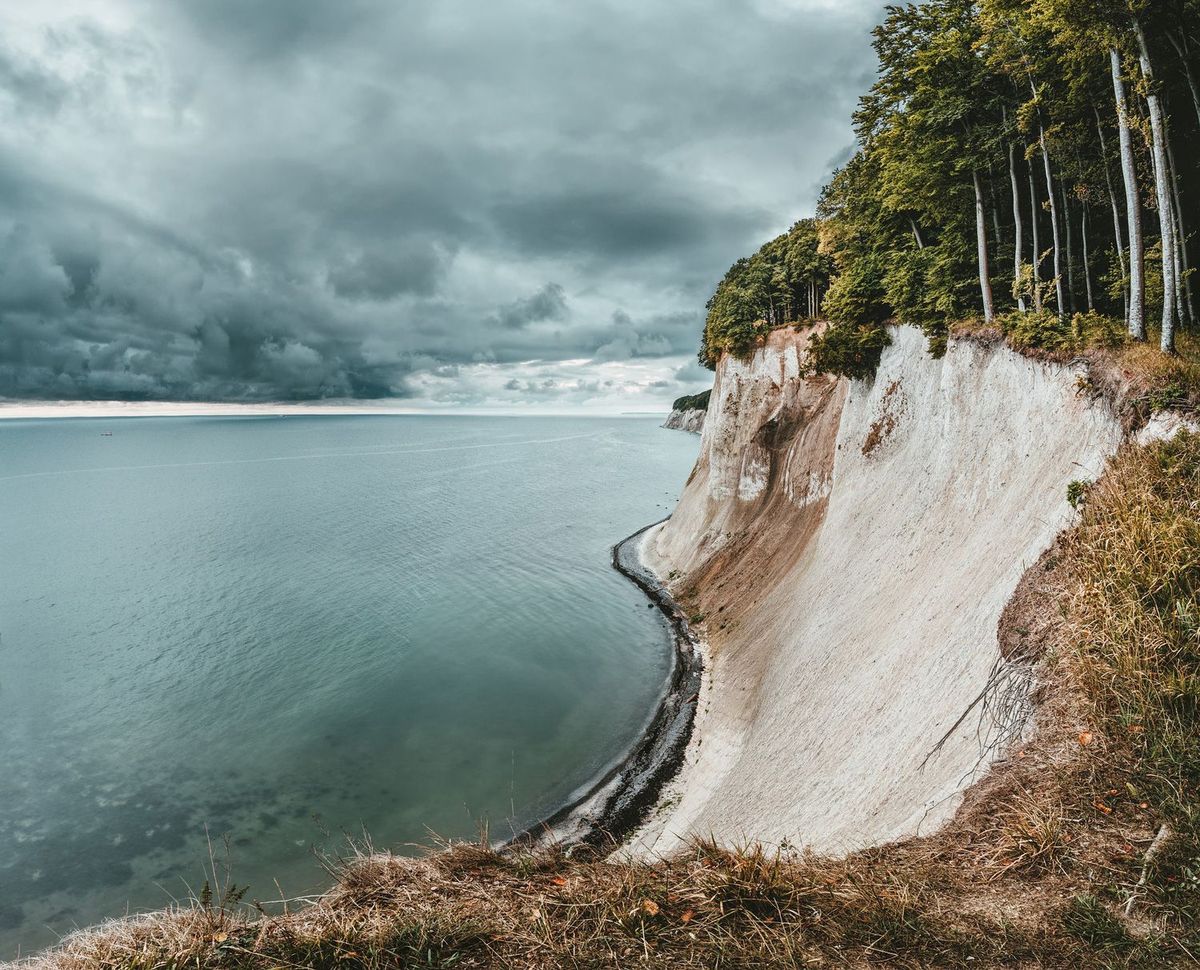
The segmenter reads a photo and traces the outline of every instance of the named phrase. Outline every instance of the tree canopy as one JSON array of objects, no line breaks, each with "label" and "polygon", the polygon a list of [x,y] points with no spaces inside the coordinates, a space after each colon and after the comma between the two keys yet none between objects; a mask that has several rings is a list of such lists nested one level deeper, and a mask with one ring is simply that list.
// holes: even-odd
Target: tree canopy
[{"label": "tree canopy", "polygon": [[875,329],[888,320],[918,324],[942,347],[949,324],[974,317],[1005,330],[1060,332],[1075,314],[1115,318],[1135,341],[1157,327],[1162,350],[1172,352],[1177,328],[1198,326],[1191,283],[1195,265],[1192,227],[1200,220],[1200,154],[1186,148],[1200,137],[1200,0],[927,0],[888,6],[873,39],[879,74],[853,116],[857,150],[825,185],[816,213],[730,269],[709,302],[701,360],[711,367],[722,352],[745,353],[771,328],[819,314],[834,328]]},{"label": "tree canopy", "polygon": [[765,244],[752,256],[738,260],[727,272],[707,304],[707,315],[700,360],[711,368],[722,352],[745,353],[768,329],[816,316],[832,265],[830,259],[821,251],[817,220],[809,218],[795,223],[790,230]]}]

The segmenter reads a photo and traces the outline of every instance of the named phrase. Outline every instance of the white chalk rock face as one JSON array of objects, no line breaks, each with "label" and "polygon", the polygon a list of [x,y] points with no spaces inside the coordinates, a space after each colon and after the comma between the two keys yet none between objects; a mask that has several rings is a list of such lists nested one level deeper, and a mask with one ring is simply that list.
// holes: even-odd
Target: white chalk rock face
[{"label": "white chalk rock face", "polygon": [[1157,441],[1169,440],[1182,431],[1187,431],[1193,434],[1200,432],[1200,424],[1177,411],[1162,411],[1154,414],[1147,423],[1138,433],[1135,439],[1137,444],[1144,446]]},{"label": "white chalk rock face", "polygon": [[698,409],[689,409],[687,410],[673,410],[661,427],[668,429],[697,433],[702,431],[705,419],[706,411]]},{"label": "white chalk rock face", "polygon": [[1072,479],[1095,479],[1121,440],[1121,428],[1107,405],[1077,395],[1074,369],[1029,360],[1005,348],[955,340],[942,360],[931,359],[919,330],[896,327],[873,382],[854,382],[799,374],[807,333],[777,330],[749,361],[724,359],[718,368],[698,461],[674,515],[643,544],[646,560],[688,600],[689,610],[703,612],[709,639],[708,667],[688,759],[665,805],[634,840],[634,851],[667,853],[691,836],[715,836],[727,845],[750,840],[840,852],[932,830],[954,813],[963,792],[1022,726],[1025,707],[998,711],[987,687],[998,678],[1017,674],[999,656],[999,616],[1022,576],[1071,518],[1065,490]]}]

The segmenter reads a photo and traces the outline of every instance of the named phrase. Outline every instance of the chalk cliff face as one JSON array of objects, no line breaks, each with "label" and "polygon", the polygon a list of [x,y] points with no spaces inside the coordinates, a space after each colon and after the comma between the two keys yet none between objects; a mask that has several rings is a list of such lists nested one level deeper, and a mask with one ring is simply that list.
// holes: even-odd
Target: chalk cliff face
[{"label": "chalk cliff face", "polygon": [[1021,577],[1073,514],[1064,496],[1071,479],[1094,479],[1122,437],[1108,406],[1078,395],[1073,369],[1031,361],[1002,347],[954,341],[941,361],[930,358],[920,331],[898,327],[871,383],[800,375],[808,332],[776,331],[748,362],[726,357],[718,367],[697,463],[671,520],[647,535],[642,553],[692,614],[702,614],[709,654],[693,739],[683,771],[657,813],[635,839],[634,850],[667,852],[691,834],[843,851],[931,830],[953,814],[962,792],[1026,723],[1026,668],[1001,659],[997,636],[999,616]]},{"label": "chalk cliff face", "polygon": [[668,429],[697,433],[702,431],[705,419],[706,411],[697,409],[690,409],[686,410],[673,410],[667,418],[662,427]]}]

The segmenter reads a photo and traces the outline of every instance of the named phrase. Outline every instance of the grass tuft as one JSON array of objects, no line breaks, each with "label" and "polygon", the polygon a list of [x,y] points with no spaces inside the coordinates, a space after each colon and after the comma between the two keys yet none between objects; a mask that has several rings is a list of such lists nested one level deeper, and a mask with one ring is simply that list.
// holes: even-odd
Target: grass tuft
[{"label": "grass tuft", "polygon": [[1062,924],[1067,933],[1083,941],[1092,951],[1129,950],[1134,944],[1125,927],[1095,895],[1085,894],[1073,899],[1062,915]]}]

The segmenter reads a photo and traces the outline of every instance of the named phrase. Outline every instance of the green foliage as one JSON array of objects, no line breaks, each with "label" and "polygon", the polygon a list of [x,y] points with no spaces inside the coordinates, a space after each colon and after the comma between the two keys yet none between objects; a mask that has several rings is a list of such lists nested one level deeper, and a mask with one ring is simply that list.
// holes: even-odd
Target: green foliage
[{"label": "green foliage", "polygon": [[[1022,262],[1019,273],[1015,274],[1011,287],[1013,300],[1023,298],[1027,307],[1031,308],[1051,306],[1056,298],[1056,284],[1054,279],[1044,279],[1035,274],[1033,264]],[[1119,282],[1117,292],[1119,298],[1121,291]]]},{"label": "green foliage", "polygon": [[810,340],[808,349],[807,368],[810,373],[827,373],[857,379],[868,379],[874,376],[884,348],[891,343],[891,337],[886,328],[879,326],[862,326],[850,324],[835,324],[829,326],[822,334],[814,334]]},{"label": "green foliage", "polygon": [[1087,481],[1075,479],[1068,483],[1067,490],[1067,500],[1073,509],[1079,509],[1081,505],[1085,502],[1088,491],[1091,487],[1092,483]]},{"label": "green foliage", "polygon": [[837,268],[826,304],[830,319],[841,324],[875,325],[889,318],[923,327],[935,352],[943,349],[948,322],[980,310],[973,177],[991,164],[1001,83],[976,50],[982,31],[973,4],[964,0],[938,0],[921,4],[889,6],[884,24],[875,30],[874,46],[879,59],[879,80],[862,100],[854,118],[861,149],[824,189],[819,210],[829,223],[825,240]]},{"label": "green foliage", "polygon": [[[979,275],[987,278],[996,312],[1025,306],[1055,311],[1063,320],[1049,324],[1043,316],[1007,327],[1020,347],[1064,354],[1116,340],[1099,316],[1124,314],[1129,274],[1117,252],[1125,245],[1110,216],[1110,199],[1123,196],[1108,48],[1127,53],[1134,47],[1128,7],[1121,3],[1087,3],[1082,0],[925,0],[887,6],[884,21],[873,33],[879,76],[853,115],[860,148],[844,168],[834,173],[820,200],[822,247],[836,267],[826,304],[829,319],[842,324],[873,325],[888,319],[922,326],[938,353],[949,325],[986,312]],[[1161,17],[1147,3],[1134,4],[1152,36],[1160,68],[1175,71],[1175,104],[1189,94],[1178,69],[1166,68],[1184,38],[1178,0],[1165,0]],[[1148,319],[1164,300],[1153,214],[1147,220],[1145,276]],[[1134,149],[1142,199],[1153,205],[1152,159],[1135,129]],[[1127,58],[1128,88],[1138,98],[1137,63]],[[1019,252],[1015,250],[1014,190],[1023,223]],[[978,242],[976,207],[982,207],[984,244]],[[1098,319],[1068,320],[1086,306]],[[1039,230],[1036,273],[1032,250],[1034,224]],[[1053,210],[1046,196],[1046,178],[1055,183]],[[1196,168],[1188,163],[1181,181],[1192,181]]]},{"label": "green foliage", "polygon": [[1147,395],[1147,401],[1152,413],[1171,409],[1187,405],[1189,395],[1186,388],[1179,383],[1172,382],[1152,388]]},{"label": "green foliage", "polygon": [[1123,321],[1094,312],[1074,314],[1070,319],[1045,311],[1020,313],[1013,311],[997,317],[996,322],[1011,344],[1018,349],[1043,351],[1053,354],[1075,354],[1092,347],[1115,348],[1121,346],[1127,339]]},{"label": "green foliage", "polygon": [[1075,313],[1071,320],[1072,330],[1085,347],[1097,347],[1107,349],[1118,349],[1128,342],[1128,334],[1123,320],[1093,311],[1085,313]]},{"label": "green foliage", "polygon": [[710,400],[711,390],[707,390],[697,394],[681,396],[674,401],[672,407],[676,411],[684,411],[697,410],[706,411]]},{"label": "green foliage", "polygon": [[822,221],[822,246],[832,257],[836,271],[823,304],[826,316],[835,323],[851,325],[877,325],[892,316],[892,307],[887,301],[886,274],[895,250],[886,244],[891,232],[891,221],[882,211],[877,188],[880,177],[876,158],[859,150],[844,167],[836,172],[824,190],[818,206],[818,214]]},{"label": "green foliage", "polygon": [[875,256],[866,256],[846,262],[831,284],[825,302],[826,313],[830,320],[839,325],[880,324],[890,316],[891,308],[885,301],[886,294],[884,281],[886,265],[883,259]]},{"label": "green foliage", "polygon": [[1062,924],[1065,931],[1086,943],[1094,950],[1129,950],[1134,944],[1119,920],[1110,913],[1095,895],[1085,894],[1074,899],[1062,915]]},{"label": "green foliage", "polygon": [[818,225],[812,218],[798,222],[786,233],[766,243],[751,257],[739,259],[727,272],[707,304],[707,316],[699,359],[705,366],[713,368],[723,352],[744,357],[769,330],[809,316],[815,302],[825,290],[832,266],[830,259],[820,252]]}]

